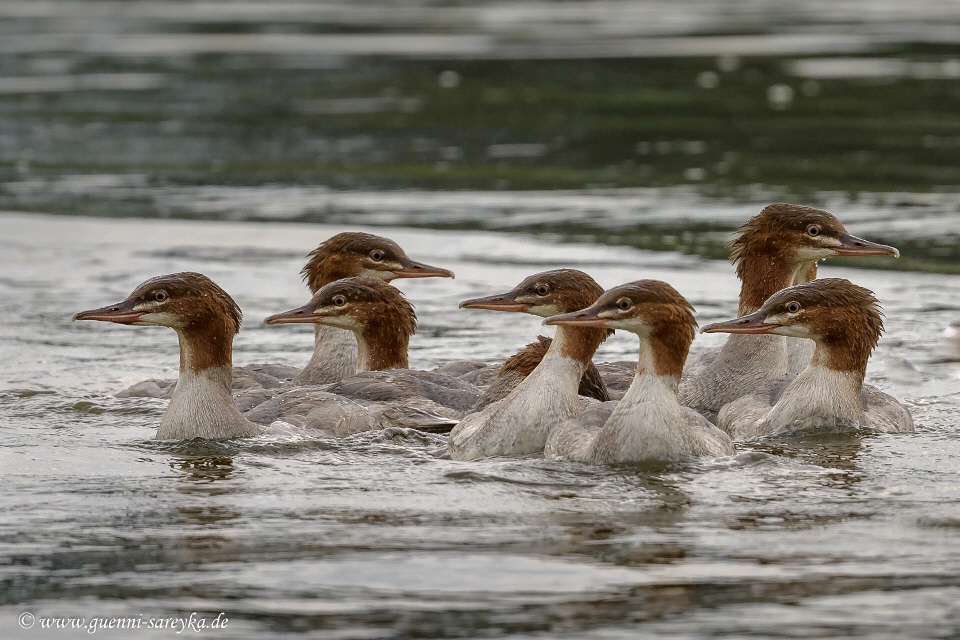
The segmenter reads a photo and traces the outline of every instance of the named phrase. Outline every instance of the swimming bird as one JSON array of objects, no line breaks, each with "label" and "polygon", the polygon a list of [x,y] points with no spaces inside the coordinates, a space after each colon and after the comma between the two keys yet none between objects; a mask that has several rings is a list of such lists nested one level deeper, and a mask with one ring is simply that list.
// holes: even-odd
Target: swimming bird
[{"label": "swimming bird", "polygon": [[[454,272],[411,260],[397,243],[387,238],[360,232],[344,232],[327,239],[308,255],[308,261],[300,273],[313,294],[326,285],[342,278],[364,276],[388,282],[399,278],[454,277]],[[291,378],[294,385],[309,385],[331,383],[357,373],[357,342],[351,331],[325,324],[314,324],[314,348],[310,360],[303,369],[273,363],[248,365],[233,368],[233,391],[276,388]],[[117,397],[147,397],[170,398],[176,381],[152,379],[140,382],[119,393]]]},{"label": "swimming bird", "polygon": [[[579,390],[582,378],[596,350],[609,334],[608,328],[558,326],[555,336],[537,367],[505,397],[465,417],[451,432],[448,441],[451,456],[456,459],[467,460],[496,455],[535,453],[542,451],[550,429],[559,422],[579,413],[581,409]],[[603,289],[587,274],[574,269],[560,269],[536,274],[527,278],[508,293],[465,301],[460,307],[522,312],[546,317],[559,314],[562,309],[580,309],[589,306],[603,293]]]},{"label": "swimming bird", "polygon": [[[867,241],[849,234],[838,219],[826,211],[793,204],[776,204],[768,206],[741,227],[738,236],[732,243],[731,261],[735,264],[741,287],[738,315],[745,315],[758,310],[767,299],[781,289],[816,278],[818,260],[833,256],[900,256],[896,248]],[[725,404],[754,391],[766,382],[804,369],[813,353],[812,343],[774,335],[732,335],[721,349],[706,353],[688,368],[681,382],[679,398],[682,404],[702,411],[717,412]]]},{"label": "swimming bird", "polygon": [[[259,421],[279,419],[289,421],[291,403],[295,401],[297,415],[317,411],[317,406],[331,401],[330,395],[348,398],[370,409],[385,412],[396,419],[398,426],[430,427],[451,426],[475,404],[480,394],[476,387],[454,378],[431,372],[409,370],[408,344],[416,329],[416,316],[413,307],[400,291],[382,281],[364,277],[340,279],[324,286],[302,307],[268,317],[264,324],[314,323],[350,331],[355,335],[358,346],[358,374],[329,385],[281,390],[274,394],[273,407],[257,407],[251,414]],[[311,407],[311,397],[317,400]]]},{"label": "swimming bird", "polygon": [[248,437],[268,432],[268,428],[243,418],[232,398],[232,352],[233,338],[239,331],[242,315],[238,306],[227,293],[207,277],[197,273],[185,272],[155,277],[141,284],[122,302],[98,309],[81,312],[73,316],[72,320],[94,320],[129,325],[170,327],[177,332],[180,346],[180,374],[156,435],[161,440],[204,438],[214,440]]},{"label": "swimming bird", "polygon": [[761,386],[754,392],[725,405],[718,414],[718,425],[738,440],[770,436],[797,436],[813,432],[846,432],[865,429],[894,433],[913,431],[914,427],[909,411],[894,398],[863,382],[868,359],[878,343],[883,327],[881,309],[873,293],[844,279],[825,278],[789,287],[773,295],[755,312],[736,319],[704,326],[702,332],[723,332],[742,335],[777,335],[809,339],[815,342],[815,351],[809,364],[798,376],[789,375]]},{"label": "swimming bird", "polygon": [[[301,274],[312,293],[316,293],[323,287],[340,279],[362,276],[388,282],[399,278],[454,277],[454,272],[411,260],[397,243],[384,237],[358,232],[344,232],[331,237],[311,252]],[[321,384],[335,382],[360,371],[357,365],[357,342],[352,331],[330,324],[314,323],[315,345],[311,360],[293,380],[294,384]]]},{"label": "swimming bird", "polygon": [[[569,295],[567,281],[573,283],[589,276],[578,271],[562,269],[532,276],[526,280],[534,281],[534,289],[523,291],[524,283],[508,293],[467,300],[461,303],[459,308],[491,310],[505,312],[522,312],[541,317],[574,311],[582,298]],[[539,335],[537,341],[527,345],[496,368],[496,374],[490,382],[474,409],[478,411],[492,403],[504,398],[531,373],[535,370],[549,350],[553,339]],[[596,399],[602,402],[611,399],[599,373],[591,358],[581,378],[578,390],[579,395]]]},{"label": "swimming bird", "polygon": [[681,406],[676,395],[681,374],[697,326],[692,305],[669,284],[655,280],[640,280],[608,290],[591,306],[583,310],[547,318],[544,324],[566,327],[590,327],[627,330],[638,335],[640,345],[638,363],[633,381],[622,400],[593,406],[582,416],[565,421],[551,431],[543,453],[547,458],[572,460],[592,464],[603,464],[657,460],[672,460],[692,456],[725,456],[734,452],[730,437],[694,410]]}]

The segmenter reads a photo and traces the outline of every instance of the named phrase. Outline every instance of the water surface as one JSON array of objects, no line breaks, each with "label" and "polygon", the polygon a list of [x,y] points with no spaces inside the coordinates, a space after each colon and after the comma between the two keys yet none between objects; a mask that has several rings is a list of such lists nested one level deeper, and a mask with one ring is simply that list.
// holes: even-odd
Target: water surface
[{"label": "water surface", "polygon": [[[134,380],[175,374],[177,342],[169,329],[68,322],[73,312],[119,300],[149,275],[189,269],[205,272],[236,297],[247,319],[235,343],[235,362],[306,363],[311,343],[309,329],[258,325],[259,318],[307,300],[297,274],[307,250],[344,227],[287,223],[115,220],[5,214],[0,217],[0,422],[5,445],[0,449],[0,622],[4,638],[45,637],[19,628],[16,616],[161,616],[227,613],[229,637],[282,637],[305,634],[320,638],[480,637],[623,638],[658,636],[948,637],[960,632],[955,599],[960,591],[960,443],[956,437],[960,381],[958,365],[939,361],[941,329],[959,314],[960,285],[950,276],[823,267],[824,276],[848,277],[876,291],[887,313],[887,332],[869,366],[868,380],[905,400],[916,418],[917,433],[741,446],[732,458],[677,465],[597,468],[525,457],[459,462],[446,459],[444,437],[399,430],[338,440],[265,438],[225,443],[173,443],[152,441],[165,402],[112,396]],[[729,264],[674,253],[552,242],[523,236],[377,227],[368,229],[395,238],[413,257],[454,269],[458,278],[399,282],[418,309],[421,327],[411,344],[411,366],[424,369],[458,358],[501,359],[545,329],[535,317],[455,309],[458,300],[508,288],[530,273],[563,265],[585,269],[606,287],[641,277],[665,278],[695,304],[701,324],[734,315],[738,285]],[[598,361],[631,357],[636,339],[618,334],[602,346]],[[697,337],[696,352],[723,340],[713,335]],[[143,630],[136,637],[169,637],[172,632]]]},{"label": "water surface", "polygon": [[726,234],[768,202],[797,201],[884,220],[875,239],[900,246],[906,257],[895,268],[956,273],[960,259],[960,168],[960,9],[953,3],[846,0],[841,2],[754,0],[743,2],[432,2],[137,2],[0,0],[0,209],[106,216],[284,219],[375,224],[385,214],[396,224],[451,228],[502,228],[723,258]]},{"label": "water surface", "polygon": [[[16,616],[228,616],[228,630],[206,634],[245,638],[309,635],[320,638],[953,637],[960,634],[960,492],[957,431],[960,366],[942,360],[941,331],[960,315],[960,258],[960,8],[951,2],[886,0],[701,2],[207,2],[0,0],[0,525],[0,638],[39,638],[40,629],[21,630]],[[667,279],[696,305],[701,323],[733,317],[738,289],[725,247],[731,231],[769,202],[800,202],[829,208],[856,234],[900,247],[902,259],[830,261],[821,274],[847,277],[876,291],[887,313],[887,331],[868,369],[868,380],[907,402],[917,421],[916,434],[742,446],[733,458],[683,465],[593,468],[526,457],[463,463],[447,460],[443,437],[401,431],[367,434],[340,441],[264,439],[226,443],[158,443],[152,439],[165,402],[113,397],[133,381],[176,374],[176,340],[169,330],[67,322],[74,312],[120,300],[146,277],[187,269],[207,273],[236,297],[248,319],[236,342],[236,362],[306,363],[312,338],[305,327],[261,327],[259,319],[307,300],[297,274],[308,251],[337,230],[363,228],[395,238],[413,257],[456,270],[458,279],[399,282],[421,316],[410,364],[423,369],[464,357],[498,362],[543,331],[535,317],[456,310],[459,300],[503,290],[539,269],[581,267],[606,287],[643,277]],[[632,357],[636,340],[617,334],[600,348],[598,361]],[[699,336],[694,353],[718,344],[723,336]],[[173,632],[140,630],[135,637],[170,637]]]}]

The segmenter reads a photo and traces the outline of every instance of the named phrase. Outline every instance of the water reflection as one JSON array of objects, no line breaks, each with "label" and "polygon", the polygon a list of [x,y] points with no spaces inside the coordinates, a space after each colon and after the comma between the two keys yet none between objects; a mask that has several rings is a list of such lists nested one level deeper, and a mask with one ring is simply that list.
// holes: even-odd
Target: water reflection
[{"label": "water reflection", "polygon": [[219,495],[231,493],[234,489],[226,482],[234,477],[237,471],[232,457],[219,455],[212,456],[173,456],[169,462],[170,466],[186,484],[178,486],[178,490],[184,493],[203,493],[209,495]]},{"label": "water reflection", "polygon": [[225,507],[213,506],[185,506],[177,508],[177,522],[184,525],[208,526],[209,525],[222,525],[227,523],[240,517],[240,513],[233,509]]},{"label": "water reflection", "polygon": [[670,564],[683,560],[689,553],[688,547],[675,537],[686,522],[693,498],[683,487],[684,481],[681,475],[674,473],[685,469],[682,465],[657,463],[653,464],[619,465],[612,472],[597,469],[590,481],[600,484],[616,484],[630,487],[630,491],[623,496],[629,500],[609,512],[581,512],[556,514],[556,522],[564,532],[564,543],[556,550],[559,555],[582,555],[606,563],[624,566],[642,566],[652,564]]},{"label": "water reflection", "polygon": [[812,435],[787,441],[771,442],[760,441],[749,445],[751,449],[763,451],[772,455],[782,456],[828,469],[835,469],[843,472],[840,476],[848,479],[851,484],[860,481],[862,472],[858,464],[864,435],[849,433],[844,434],[828,434]]},{"label": "water reflection", "polygon": [[[220,532],[235,525],[242,515],[238,510],[219,504],[220,497],[235,491],[229,482],[236,474],[233,457],[219,455],[215,456],[185,456],[173,457],[169,462],[170,467],[178,473],[183,483],[176,488],[180,494],[199,495],[204,502],[178,506],[171,526],[180,533],[177,537],[176,553],[180,561],[188,563],[228,562],[241,560],[245,553],[244,547],[236,542],[234,538]],[[212,504],[204,501],[211,496],[218,501]]]},{"label": "water reflection", "polygon": [[185,534],[178,538],[177,551],[180,561],[188,563],[229,562],[242,560],[248,551],[232,537],[219,532],[234,525],[241,516],[240,512],[230,508],[206,505],[208,506],[182,506],[177,509],[175,521],[172,525]]}]

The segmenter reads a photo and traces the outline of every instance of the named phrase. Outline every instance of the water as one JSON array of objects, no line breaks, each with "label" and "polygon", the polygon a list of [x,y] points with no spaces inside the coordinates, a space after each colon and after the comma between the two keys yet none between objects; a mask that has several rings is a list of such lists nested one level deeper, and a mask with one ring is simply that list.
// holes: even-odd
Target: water
[{"label": "water", "polygon": [[[42,630],[39,618],[135,618],[137,631],[96,630],[97,636],[159,638],[177,634],[147,623],[179,617],[228,618],[227,627],[203,635],[242,638],[309,636],[320,638],[954,637],[960,634],[959,364],[945,361],[942,330],[960,316],[960,147],[956,116],[960,89],[960,8],[940,1],[556,2],[131,2],[0,0],[0,628],[0,638],[89,637],[88,629]],[[67,322],[74,312],[120,300],[147,277],[187,269],[205,272],[235,296],[247,318],[235,345],[235,362],[306,363],[312,341],[308,327],[261,327],[259,319],[307,300],[298,272],[308,251],[338,230],[364,229],[394,238],[416,259],[456,270],[457,280],[400,281],[421,317],[410,366],[423,369],[461,358],[500,361],[544,330],[532,316],[456,310],[459,300],[500,291],[545,268],[580,267],[608,287],[646,276],[671,282],[696,306],[701,324],[734,316],[739,285],[726,258],[729,233],[768,202],[801,202],[833,210],[854,234],[900,247],[902,259],[831,260],[820,274],[848,278],[874,290],[885,307],[887,331],[868,368],[868,381],[904,400],[915,417],[917,433],[740,446],[733,458],[689,464],[595,468],[525,457],[462,463],[446,459],[444,437],[392,430],[337,441],[265,438],[221,444],[153,442],[165,402],[113,396],[134,381],[176,375],[176,340],[169,330]],[[633,358],[636,339],[618,334],[601,346],[597,361]],[[695,341],[694,354],[722,343],[722,334]],[[30,630],[17,623],[24,612],[39,619]]]},{"label": "water", "polygon": [[[915,434],[741,446],[733,458],[678,465],[595,468],[520,456],[466,463],[446,459],[444,437],[410,432],[371,433],[339,441],[265,438],[229,443],[159,443],[151,440],[166,403],[150,399],[117,399],[111,395],[140,378],[175,375],[177,345],[171,330],[69,322],[71,313],[121,299],[146,276],[186,269],[204,271],[235,296],[246,315],[236,343],[235,362],[306,363],[312,342],[306,328],[261,326],[258,319],[307,299],[297,274],[305,253],[324,238],[347,227],[285,223],[116,220],[4,214],[0,218],[0,350],[0,420],[4,435],[0,521],[0,624],[5,638],[80,637],[81,633],[22,631],[16,616],[143,617],[138,637],[169,637],[172,631],[146,630],[147,619],[197,614],[212,620],[223,611],[229,630],[204,632],[224,637],[565,637],[572,638],[745,636],[948,637],[960,632],[956,600],[960,587],[960,441],[956,438],[960,399],[960,367],[940,360],[941,329],[959,313],[960,284],[947,275],[823,268],[823,276],[848,277],[876,291],[887,312],[887,332],[869,366],[868,380],[906,401],[917,421]],[[399,282],[418,308],[420,329],[412,342],[411,366],[426,369],[462,357],[499,360],[544,329],[533,316],[457,310],[457,301],[511,286],[532,272],[563,266],[584,268],[606,288],[641,276],[669,280],[698,307],[701,324],[734,315],[738,286],[729,264],[671,253],[550,242],[517,235],[378,227],[368,229],[394,238],[415,258],[454,269],[458,278]],[[602,346],[598,361],[630,357],[637,347],[631,335],[617,335]],[[709,334],[694,342],[698,352],[723,339]]]},{"label": "water", "polygon": [[960,145],[956,117],[960,89],[960,10],[952,3],[872,1],[624,2],[287,2],[190,2],[4,1],[0,1],[0,209],[105,216],[271,219],[368,224],[384,223],[449,228],[505,228],[722,259],[727,233],[766,202],[801,201],[851,215],[880,218],[874,240],[902,246],[904,257],[894,268],[955,273],[960,269]]}]

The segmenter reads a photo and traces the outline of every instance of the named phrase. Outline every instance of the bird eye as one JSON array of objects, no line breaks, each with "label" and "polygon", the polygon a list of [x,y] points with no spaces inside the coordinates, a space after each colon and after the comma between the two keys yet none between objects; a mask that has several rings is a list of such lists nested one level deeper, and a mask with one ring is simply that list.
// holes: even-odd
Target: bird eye
[{"label": "bird eye", "polygon": [[631,308],[632,303],[629,299],[625,298],[621,298],[617,303],[618,309],[625,311]]},{"label": "bird eye", "polygon": [[821,228],[817,225],[809,225],[806,230],[806,233],[811,237],[817,237],[821,232]]},{"label": "bird eye", "polygon": [[163,290],[155,291],[154,297],[157,302],[164,302],[168,298],[168,294]]},{"label": "bird eye", "polygon": [[786,310],[790,313],[797,313],[801,309],[801,305],[795,301],[789,303],[785,306]]},{"label": "bird eye", "polygon": [[370,257],[374,262],[379,262],[383,260],[384,256],[383,252],[379,250],[374,250],[370,253]]},{"label": "bird eye", "polygon": [[340,307],[344,306],[345,305],[347,301],[345,297],[341,295],[337,295],[333,300],[334,305]]},{"label": "bird eye", "polygon": [[535,291],[537,295],[542,296],[546,296],[549,292],[549,286],[545,284],[541,284],[536,287]]}]

